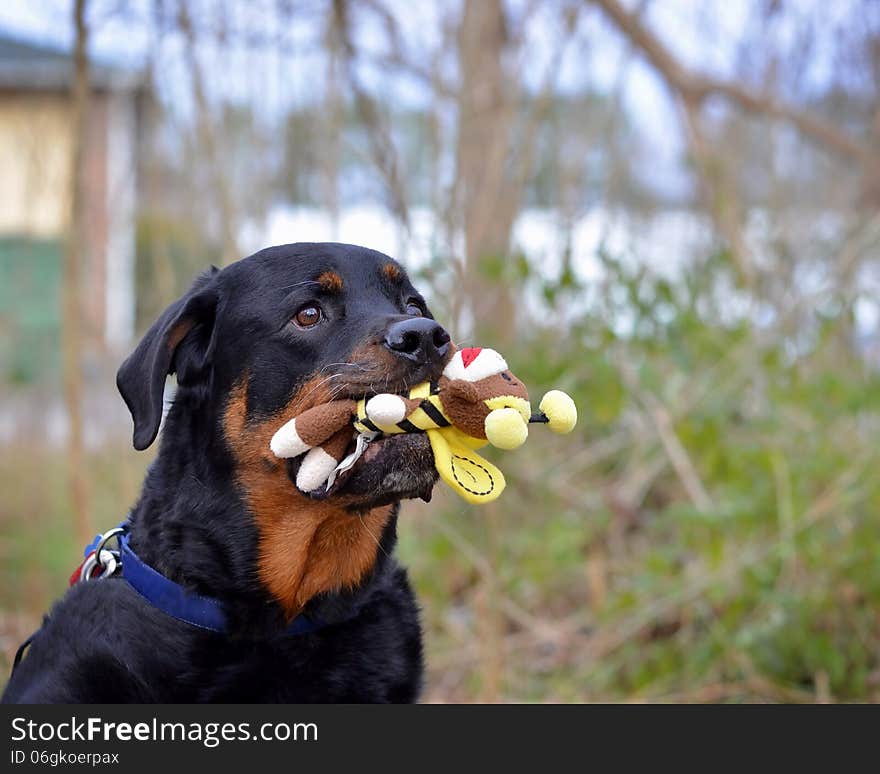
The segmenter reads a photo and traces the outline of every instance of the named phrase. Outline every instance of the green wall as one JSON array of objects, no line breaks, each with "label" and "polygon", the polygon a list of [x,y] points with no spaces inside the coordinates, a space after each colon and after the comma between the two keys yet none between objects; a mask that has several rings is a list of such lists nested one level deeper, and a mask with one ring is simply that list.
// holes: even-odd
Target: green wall
[{"label": "green wall", "polygon": [[61,309],[60,300],[62,247],[60,241],[19,238],[1,238],[0,243],[0,382],[8,384],[27,384],[51,377],[57,373],[60,361],[60,329]]}]

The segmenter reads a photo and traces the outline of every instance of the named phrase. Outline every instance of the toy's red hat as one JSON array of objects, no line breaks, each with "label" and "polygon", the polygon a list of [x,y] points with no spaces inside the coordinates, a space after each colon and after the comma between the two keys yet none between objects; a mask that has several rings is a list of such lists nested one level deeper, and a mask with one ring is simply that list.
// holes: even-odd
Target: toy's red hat
[{"label": "toy's red hat", "polygon": [[465,367],[469,366],[476,358],[482,350],[482,348],[466,348],[461,351],[461,358]]},{"label": "toy's red hat", "polygon": [[443,375],[450,379],[461,379],[473,382],[501,373],[509,368],[501,355],[494,349],[474,347],[458,350],[444,369]]}]

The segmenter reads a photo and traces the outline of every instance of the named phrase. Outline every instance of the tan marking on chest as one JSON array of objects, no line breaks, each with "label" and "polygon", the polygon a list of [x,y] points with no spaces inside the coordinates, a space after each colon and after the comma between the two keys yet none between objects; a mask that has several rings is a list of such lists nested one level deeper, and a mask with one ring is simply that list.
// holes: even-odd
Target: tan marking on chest
[{"label": "tan marking on chest", "polygon": [[377,556],[379,538],[391,515],[392,506],[379,507],[359,516],[344,509],[345,500],[332,503],[312,501],[296,489],[287,474],[284,461],[274,457],[269,447],[270,438],[282,424],[305,410],[328,400],[330,392],[317,379],[303,386],[285,408],[274,417],[258,422],[248,422],[246,415],[246,382],[235,388],[228,401],[223,422],[225,435],[236,462],[236,477],[259,531],[259,577],[274,598],[279,601],[289,618],[293,618],[311,598],[320,593],[355,587],[372,568]]}]

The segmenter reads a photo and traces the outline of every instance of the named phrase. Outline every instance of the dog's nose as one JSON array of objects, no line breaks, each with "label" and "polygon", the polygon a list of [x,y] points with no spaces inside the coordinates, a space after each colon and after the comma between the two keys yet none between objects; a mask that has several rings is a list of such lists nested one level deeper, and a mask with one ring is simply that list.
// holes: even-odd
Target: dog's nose
[{"label": "dog's nose", "polygon": [[391,324],[387,330],[384,340],[384,345],[397,355],[417,363],[439,362],[449,353],[450,337],[443,327],[433,320],[422,317],[413,317]]}]

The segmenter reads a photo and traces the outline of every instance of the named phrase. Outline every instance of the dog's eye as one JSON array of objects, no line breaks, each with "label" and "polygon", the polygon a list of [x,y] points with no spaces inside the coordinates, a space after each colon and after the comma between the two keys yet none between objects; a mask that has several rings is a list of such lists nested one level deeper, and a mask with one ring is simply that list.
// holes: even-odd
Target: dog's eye
[{"label": "dog's eye", "polygon": [[422,308],[411,298],[407,303],[406,310],[406,314],[412,316],[419,316],[419,317],[424,315]]},{"label": "dog's eye", "polygon": [[297,326],[301,328],[311,328],[318,324],[323,318],[323,314],[321,310],[317,305],[309,304],[300,309],[294,317],[294,321]]}]

